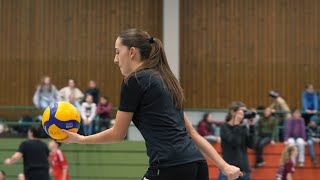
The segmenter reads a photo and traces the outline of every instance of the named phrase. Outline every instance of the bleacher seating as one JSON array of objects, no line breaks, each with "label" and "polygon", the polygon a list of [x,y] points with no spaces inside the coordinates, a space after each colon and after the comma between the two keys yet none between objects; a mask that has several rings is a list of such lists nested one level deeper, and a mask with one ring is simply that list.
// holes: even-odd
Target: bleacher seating
[{"label": "bleacher seating", "polygon": [[[252,179],[257,180],[274,180],[276,172],[279,166],[280,159],[281,153],[284,147],[284,143],[278,143],[273,145],[267,145],[264,151],[264,159],[266,163],[265,166],[259,168],[251,171]],[[319,166],[313,166],[309,155],[309,151],[307,145],[305,150],[306,154],[305,160],[305,165],[303,168],[295,167],[294,180],[315,180],[319,179],[320,171]],[[216,180],[218,176],[219,171],[217,167],[208,159],[210,178],[210,180]],[[250,149],[248,150],[250,165],[252,166],[255,161],[255,152]],[[319,159],[320,149],[320,145],[315,145],[315,150],[317,155],[318,161]],[[214,144],[215,149],[221,154],[221,144]]]}]

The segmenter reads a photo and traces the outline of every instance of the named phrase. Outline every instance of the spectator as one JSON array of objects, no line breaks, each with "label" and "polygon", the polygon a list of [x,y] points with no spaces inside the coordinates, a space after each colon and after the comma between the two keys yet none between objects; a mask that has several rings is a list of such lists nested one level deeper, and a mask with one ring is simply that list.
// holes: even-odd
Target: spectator
[{"label": "spectator", "polygon": [[87,90],[85,92],[86,97],[88,93],[89,94],[93,97],[93,102],[96,104],[98,104],[99,96],[99,89],[98,89],[95,81],[91,80],[90,79],[88,86],[89,86]]},{"label": "spectator", "polygon": [[319,120],[318,117],[314,116],[315,117],[312,117],[310,122],[307,128],[307,134],[308,140],[307,140],[309,148],[309,152],[310,152],[311,159],[314,165],[318,164],[317,163],[317,161],[314,149],[314,143],[319,143],[320,139],[318,128],[318,124]]},{"label": "spectator", "polygon": [[68,165],[65,154],[60,150],[61,143],[59,143],[56,141],[52,139],[49,143],[49,147],[51,151],[50,156],[50,172],[53,174],[54,180],[69,180]]},{"label": "spectator", "polygon": [[31,180],[29,179],[44,180],[49,180],[49,171],[48,162],[49,150],[46,144],[41,141],[38,139],[41,135],[43,129],[39,126],[32,126],[29,128],[28,135],[28,140],[22,142],[17,152],[13,154],[11,158],[7,158],[4,162],[6,165],[10,165],[15,163],[23,157],[24,173],[26,179]]},{"label": "spectator", "polygon": [[25,180],[25,177],[23,173],[19,173],[21,174],[18,174],[18,180]]},{"label": "spectator", "polygon": [[[224,160],[228,163],[235,166],[239,167],[244,176],[238,178],[238,180],[249,180],[251,179],[247,148],[253,148],[255,139],[255,128],[253,124],[253,119],[248,120],[249,128],[242,123],[244,118],[244,111],[246,111],[246,105],[241,102],[233,102],[229,109],[226,119],[226,123],[221,125],[221,139],[222,155]],[[221,180],[227,180],[227,177],[220,172],[218,179]]]},{"label": "spectator", "polygon": [[108,129],[110,128],[110,124],[111,116],[112,106],[107,96],[101,96],[100,99],[99,103],[97,107],[97,113],[99,117],[99,131],[104,131],[102,130]]},{"label": "spectator", "polygon": [[39,86],[38,86],[36,91],[33,97],[33,102],[37,109],[45,110],[51,103],[54,103],[60,101],[60,97],[59,93],[57,89],[51,82],[50,77],[46,76],[41,80],[41,82]]},{"label": "spectator", "polygon": [[296,159],[298,152],[296,146],[292,145],[290,145],[286,147],[285,148],[282,152],[280,162],[280,166],[277,172],[276,176],[276,180],[292,180],[293,178],[293,174],[295,170],[294,166],[295,166]]},{"label": "spectator", "polygon": [[79,102],[78,101],[77,102],[73,93],[72,92],[69,96],[69,103],[70,103],[76,107],[79,112],[81,112],[81,106]]},{"label": "spectator", "polygon": [[310,119],[313,115],[317,114],[318,106],[318,97],[316,92],[315,92],[312,84],[306,84],[305,88],[307,89],[302,93],[302,98],[303,110],[302,108],[303,113],[303,117],[305,121],[305,125],[308,125],[310,121]]},{"label": "spectator", "polygon": [[212,143],[215,143],[220,142],[220,137],[217,136],[215,132],[215,129],[212,123],[213,121],[212,116],[213,115],[209,113],[205,113],[201,121],[198,124],[198,133],[202,136],[207,140]]},{"label": "spectator", "polygon": [[[272,100],[272,104],[268,107],[272,109],[272,112],[279,112],[281,113],[276,113],[275,116],[278,120],[278,125],[282,127],[283,125],[284,127],[284,122],[291,117],[290,110],[290,109],[287,103],[286,102],[280,95],[277,91],[273,90],[271,90],[270,92],[269,90],[269,95]],[[279,129],[279,141],[282,142],[284,141],[284,131],[283,129]]]},{"label": "spectator", "polygon": [[303,118],[302,119],[300,110],[296,109],[293,113],[293,117],[288,119],[287,124],[285,138],[285,144],[293,145],[297,145],[299,153],[298,160],[300,168],[304,166],[305,157],[304,153],[305,149],[304,145],[306,144],[305,139],[306,141],[306,137],[305,124]]},{"label": "spectator", "polygon": [[87,95],[86,97],[86,101],[82,103],[81,116],[83,120],[83,127],[84,135],[89,135],[93,134],[93,122],[96,115],[96,105],[93,101],[93,97],[91,95]]},{"label": "spectator", "polygon": [[68,86],[63,88],[59,91],[62,99],[63,101],[70,102],[70,94],[74,94],[74,96],[75,100],[79,102],[82,101],[82,100],[84,96],[82,92],[75,86],[75,81],[73,79],[69,79],[68,84]]},{"label": "spectator", "polygon": [[5,176],[6,176],[5,172],[2,170],[0,170],[0,180],[5,180]]},{"label": "spectator", "polygon": [[263,159],[263,149],[267,144],[272,143],[270,144],[275,144],[275,135],[277,123],[275,117],[272,116],[272,112],[271,108],[266,108],[262,117],[259,119],[258,124],[257,131],[258,139],[256,145],[256,159],[255,168],[262,166],[266,163],[265,162]]}]

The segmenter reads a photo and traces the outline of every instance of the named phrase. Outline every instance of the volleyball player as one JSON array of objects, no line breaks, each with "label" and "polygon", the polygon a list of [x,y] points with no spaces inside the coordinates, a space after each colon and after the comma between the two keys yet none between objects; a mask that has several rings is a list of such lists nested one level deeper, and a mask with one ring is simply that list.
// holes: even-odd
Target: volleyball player
[{"label": "volleyball player", "polygon": [[78,134],[65,131],[70,137],[61,142],[68,143],[93,144],[117,142],[123,140],[126,134],[131,121],[132,121],[142,134],[146,142],[147,152],[149,158],[149,167],[145,175],[142,179],[149,180],[208,180],[208,167],[205,159],[202,153],[209,157],[222,171],[229,179],[235,179],[242,175],[239,168],[227,164],[210,144],[198,134],[191,124],[183,111],[184,93],[179,83],[172,72],[168,64],[161,40],[149,36],[146,32],[135,29],[129,29],[120,34],[115,43],[115,56],[114,61],[119,67],[121,72],[124,76],[124,80],[121,89],[121,96],[119,108],[117,112],[115,124],[112,128],[91,136],[82,136]]}]

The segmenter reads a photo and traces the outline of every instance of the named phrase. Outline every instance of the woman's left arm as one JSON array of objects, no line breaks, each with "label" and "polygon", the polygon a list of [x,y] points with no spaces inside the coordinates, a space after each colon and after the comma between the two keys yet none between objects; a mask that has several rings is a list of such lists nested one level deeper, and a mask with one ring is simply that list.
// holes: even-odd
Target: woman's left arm
[{"label": "woman's left arm", "polygon": [[218,168],[222,170],[223,174],[224,174],[230,179],[236,179],[240,176],[244,176],[243,175],[238,167],[232,166],[225,162],[222,158],[213,147],[210,143],[197,133],[197,132],[193,127],[185,113],[184,114],[184,119],[186,126],[188,132],[194,143],[195,143],[202,153],[209,157],[217,166]]}]

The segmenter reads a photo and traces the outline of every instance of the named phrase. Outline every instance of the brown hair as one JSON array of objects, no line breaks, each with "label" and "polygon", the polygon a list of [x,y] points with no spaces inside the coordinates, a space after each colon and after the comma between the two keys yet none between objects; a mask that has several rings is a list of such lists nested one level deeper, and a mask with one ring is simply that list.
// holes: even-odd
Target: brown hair
[{"label": "brown hair", "polygon": [[284,150],[283,150],[281,155],[280,164],[283,165],[289,161],[293,152],[295,149],[296,148],[295,145],[290,145],[286,146]]},{"label": "brown hair", "polygon": [[168,63],[164,49],[162,43],[159,39],[151,37],[147,32],[141,30],[135,29],[129,29],[119,34],[119,37],[123,45],[127,46],[129,48],[134,47],[138,49],[141,56],[143,63],[137,70],[127,77],[125,79],[126,84],[130,77],[135,74],[139,71],[147,69],[151,69],[160,75],[160,77],[169,91],[172,97],[175,104],[176,108],[181,109],[183,108],[183,103],[185,99],[184,95],[183,90],[178,81],[171,70]]},{"label": "brown hair", "polygon": [[238,108],[245,107],[247,106],[242,102],[240,101],[234,101],[234,103],[233,101],[229,107],[228,112],[226,116],[226,122],[229,122],[232,118],[232,112],[238,111],[240,109]]}]

